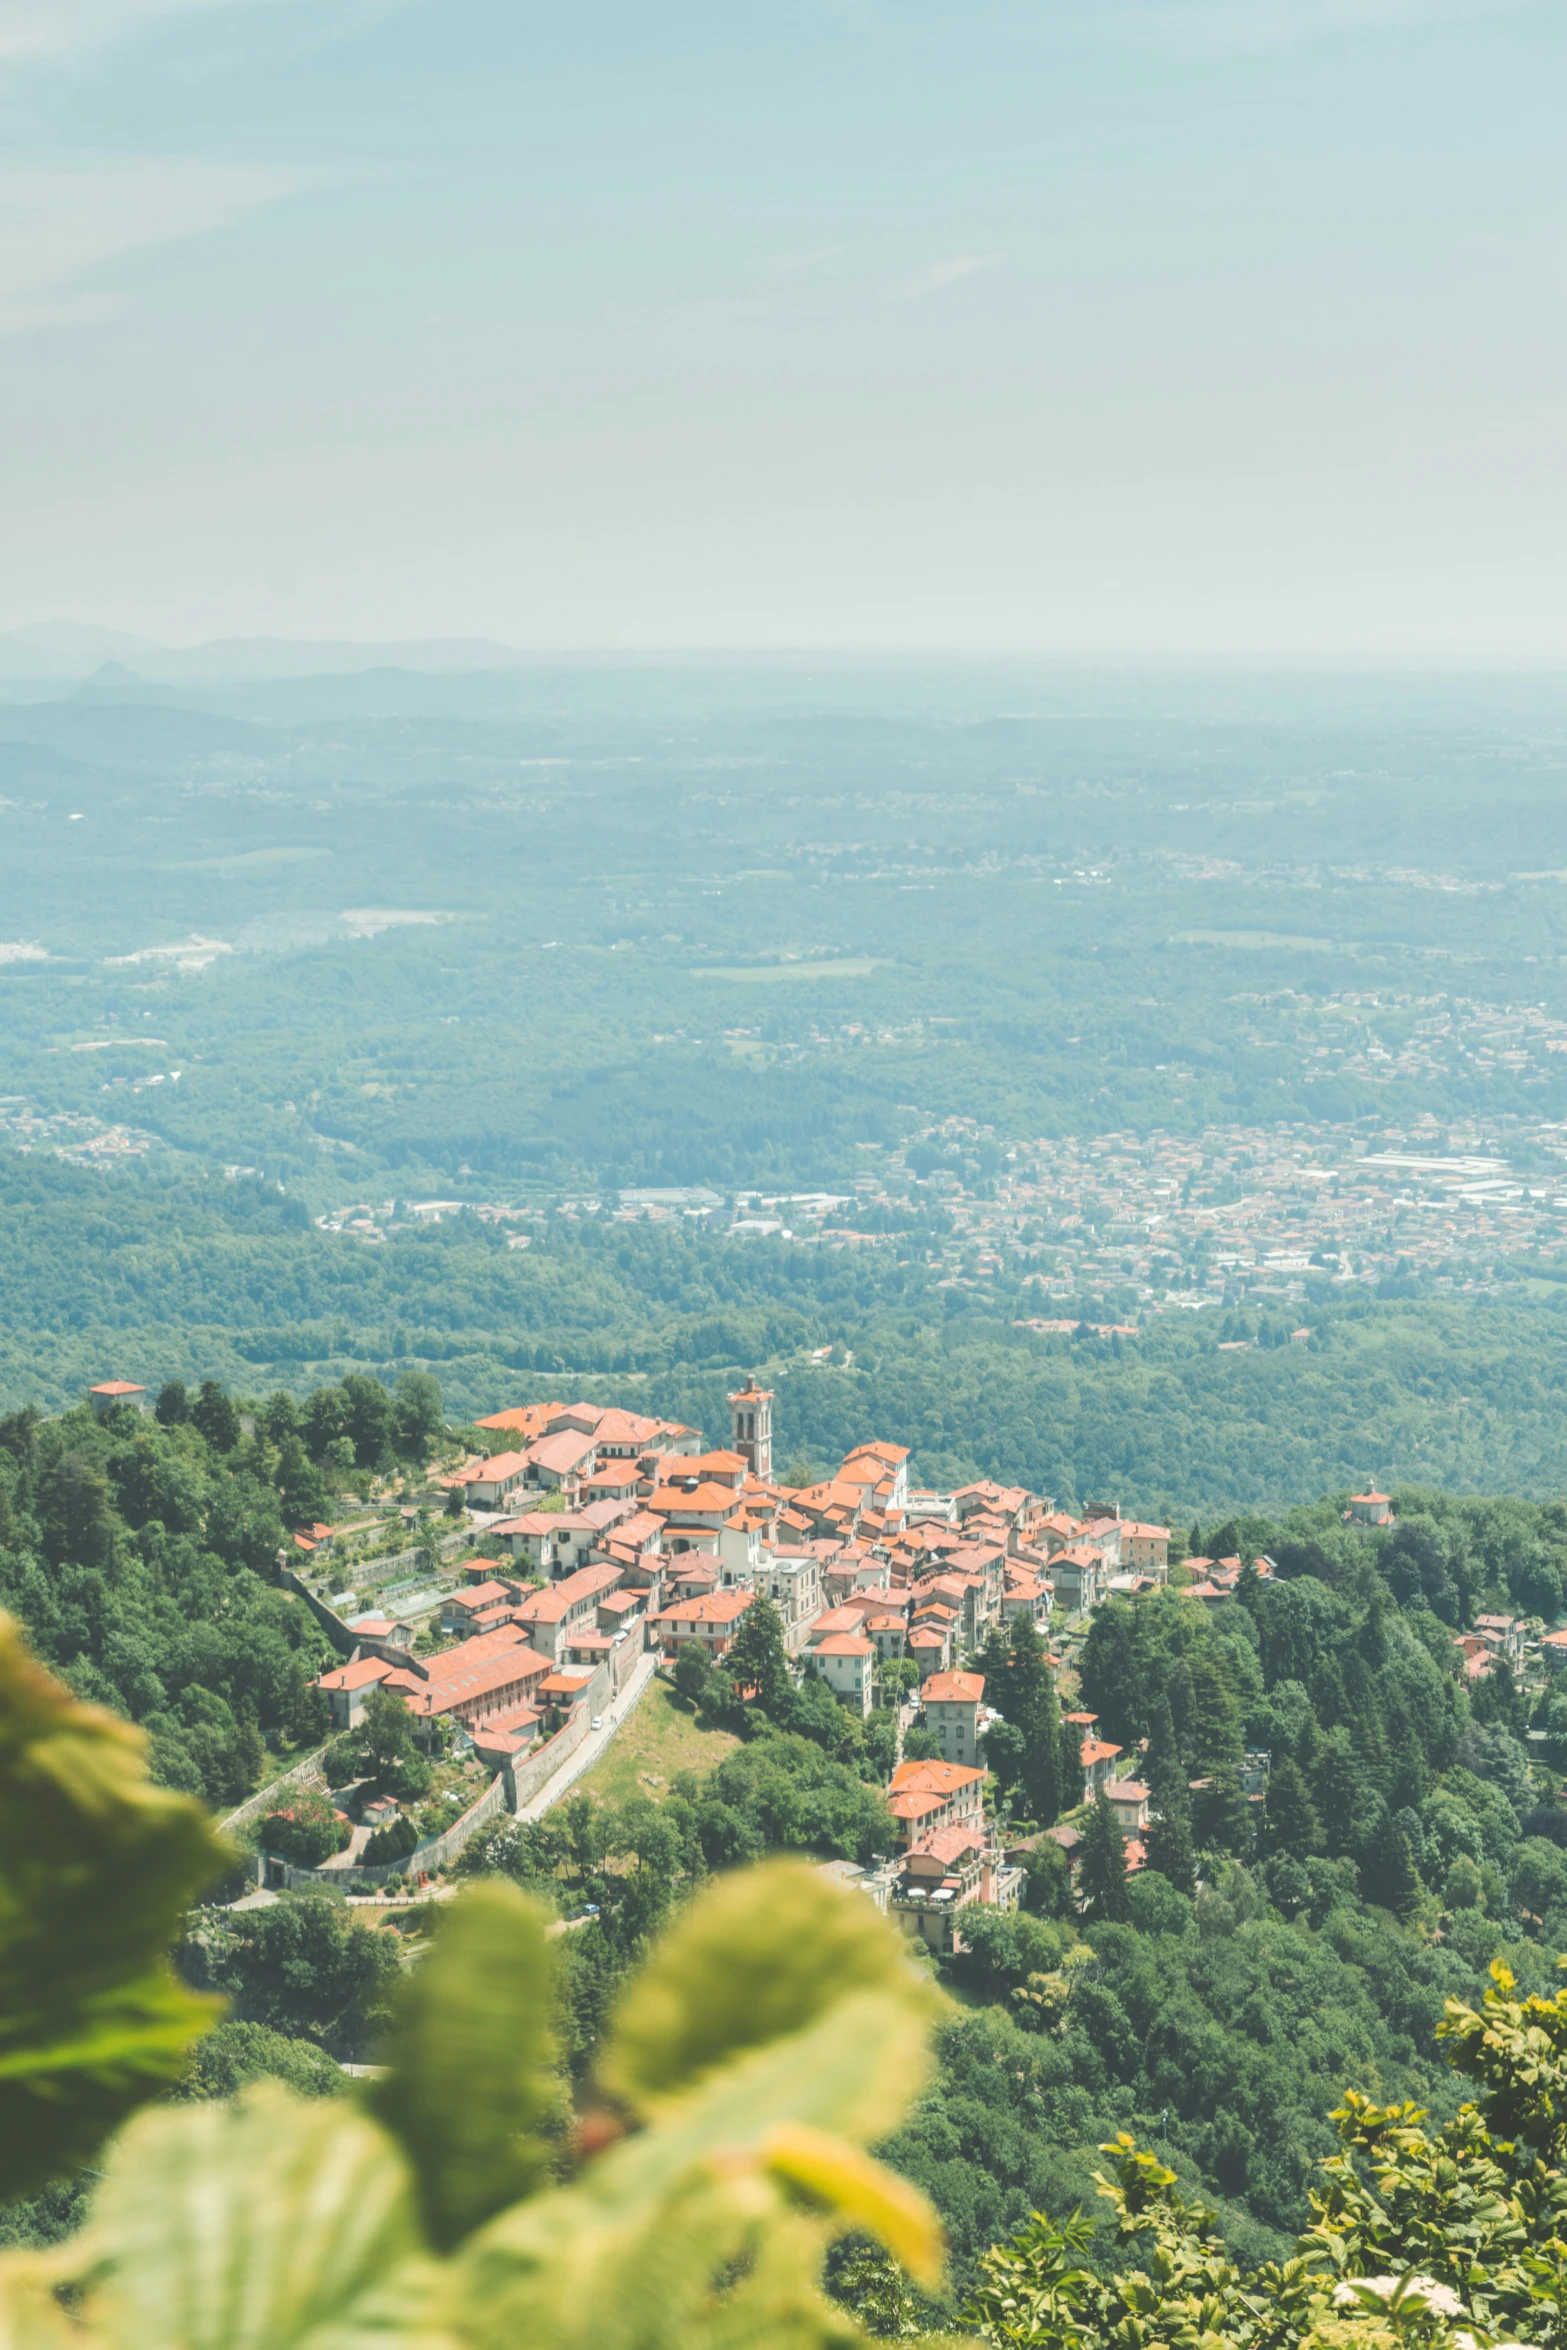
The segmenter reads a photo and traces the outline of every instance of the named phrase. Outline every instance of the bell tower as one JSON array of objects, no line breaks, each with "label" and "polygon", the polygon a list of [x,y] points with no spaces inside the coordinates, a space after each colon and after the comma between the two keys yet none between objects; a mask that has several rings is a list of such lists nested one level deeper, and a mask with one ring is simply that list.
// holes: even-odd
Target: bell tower
[{"label": "bell tower", "polygon": [[772,1391],[762,1391],[753,1372],[744,1388],[728,1396],[732,1417],[732,1450],[745,1459],[754,1475],[761,1480],[770,1482],[772,1475],[771,1425]]}]

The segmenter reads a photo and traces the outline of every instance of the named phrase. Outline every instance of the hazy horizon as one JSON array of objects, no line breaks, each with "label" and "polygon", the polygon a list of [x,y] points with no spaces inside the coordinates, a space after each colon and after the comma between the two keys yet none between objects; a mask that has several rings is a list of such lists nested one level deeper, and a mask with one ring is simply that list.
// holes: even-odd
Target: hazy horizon
[{"label": "hazy horizon", "polygon": [[1112,659],[1508,664],[1567,660],[1567,503],[1556,402],[1567,332],[1554,300],[1567,217],[1560,130],[1564,19],[1537,0],[1071,0],[807,0],[786,14],[678,0],[655,18],[598,0],[570,13],[467,0],[0,0],[0,334],[7,556],[0,631],[58,612],[177,647],[223,638],[486,639],[536,651],[790,650]]},{"label": "hazy horizon", "polygon": [[[1324,677],[1548,678],[1567,674],[1567,650],[1558,656],[1407,652],[1370,647],[1354,653],[1285,646],[1253,650],[1217,645],[1183,649],[1152,646],[877,645],[756,642],[668,644],[512,642],[437,633],[393,639],[345,634],[237,634],[171,642],[85,622],[54,620],[0,630],[0,692],[8,684],[80,684],[121,669],[133,680],[175,686],[242,673],[263,679],[350,672],[362,655],[365,668],[402,666],[453,677],[544,663],[645,667],[821,664],[830,671],[899,671],[923,663],[970,671],[1109,672],[1193,677],[1282,673]],[[317,671],[290,657],[322,655]],[[222,655],[235,655],[241,669],[225,671]]]}]

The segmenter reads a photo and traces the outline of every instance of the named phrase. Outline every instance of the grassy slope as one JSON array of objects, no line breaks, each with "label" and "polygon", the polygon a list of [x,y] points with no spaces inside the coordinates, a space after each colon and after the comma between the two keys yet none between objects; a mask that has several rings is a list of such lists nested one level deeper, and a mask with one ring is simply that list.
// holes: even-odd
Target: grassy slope
[{"label": "grassy slope", "polygon": [[639,1794],[657,1798],[666,1793],[671,1778],[682,1770],[709,1771],[740,1743],[726,1731],[701,1729],[668,1683],[656,1679],[601,1759],[580,1783],[583,1790],[601,1799],[620,1802]]}]

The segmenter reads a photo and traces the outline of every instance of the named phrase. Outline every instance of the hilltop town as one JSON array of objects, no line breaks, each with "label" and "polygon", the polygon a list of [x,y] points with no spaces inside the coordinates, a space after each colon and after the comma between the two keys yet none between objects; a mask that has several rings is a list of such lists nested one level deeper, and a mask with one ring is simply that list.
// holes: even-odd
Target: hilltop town
[{"label": "hilltop town", "polygon": [[[710,1449],[702,1429],[614,1404],[544,1401],[501,1409],[453,1436],[471,1449],[445,1452],[352,1523],[299,1526],[276,1557],[278,1583],[310,1612],[339,1660],[311,1670],[333,1741],[297,1767],[300,1802],[274,1788],[241,1807],[259,1823],[263,1879],[276,1889],[319,1879],[429,1882],[501,1815],[536,1821],[593,1767],[654,1682],[727,1734],[793,1728],[885,1790],[888,1850],[837,1865],[943,1949],[964,1906],[1015,1907],[1031,1856],[1053,1842],[1052,1868],[1078,1869],[1087,1832],[1115,1835],[1116,1871],[1136,1876],[1171,1817],[1146,1736],[1130,1737],[1123,1704],[1107,1737],[1081,1691],[1106,1685],[1083,1665],[1106,1603],[1161,1596],[1234,1625],[1282,1572],[1255,1542],[1212,1557],[1167,1526],[1130,1518],[1114,1499],[1062,1510],[1048,1493],[981,1479],[944,1492],[912,1483],[910,1449],[881,1438],[855,1444],[830,1475],[797,1485],[774,1470],[773,1394],[753,1375],[728,1394],[728,1444]],[[1515,1599],[1539,1598],[1561,1626],[1447,1593],[1453,1677],[1475,1694],[1483,1718],[1547,1687],[1567,1659],[1567,1626],[1543,1569],[1516,1581]],[[1195,1821],[1223,1796],[1230,1842],[1256,1846],[1234,1803],[1266,1807],[1272,1757],[1262,1743],[1185,1782]],[[1390,1495],[1370,1487],[1333,1504],[1346,1539],[1403,1539]],[[117,1379],[89,1391],[93,1413],[125,1436],[152,1406],[146,1388]],[[227,1412],[230,1445],[245,1439],[242,1417],[215,1387],[190,1410]]]},{"label": "hilltop town", "polygon": [[[502,1411],[477,1424],[498,1446],[438,1480],[482,1549],[440,1601],[438,1638],[387,1612],[352,1615],[350,1660],[320,1677],[339,1734],[355,1731],[378,1692],[401,1701],[421,1737],[471,1753],[514,1812],[526,1809],[579,1745],[605,1738],[660,1665],[681,1678],[685,1651],[721,1666],[757,1604],[769,1605],[793,1676],[820,1684],[862,1724],[879,1705],[895,1711],[898,1734],[886,1791],[897,1847],[865,1869],[838,1864],[884,1907],[896,1906],[938,1947],[949,1947],[954,1913],[972,1901],[1015,1907],[1023,1873],[998,1834],[982,1750],[996,1715],[973,1661],[993,1632],[1028,1619],[1055,1674],[1065,1665],[1052,1631],[1077,1627],[1107,1598],[1157,1589],[1168,1580],[1170,1529],[1125,1518],[1113,1504],[1073,1517],[1045,1495],[983,1481],[949,1493],[911,1488],[906,1447],[871,1440],[853,1449],[830,1478],[800,1489],[774,1475],[771,1393],[751,1380],[731,1394],[728,1447],[707,1450],[700,1430],[597,1404],[541,1403]],[[1104,1790],[1126,1837],[1126,1867],[1141,1867],[1149,1797],[1129,1758],[1077,1714],[1084,1802]],[[1184,1578],[1195,1604],[1229,1595],[1242,1569],[1236,1559],[1192,1562]],[[331,1552],[333,1531],[320,1526],[296,1536],[290,1578]],[[1050,1828],[1070,1860],[1076,1831]]]}]

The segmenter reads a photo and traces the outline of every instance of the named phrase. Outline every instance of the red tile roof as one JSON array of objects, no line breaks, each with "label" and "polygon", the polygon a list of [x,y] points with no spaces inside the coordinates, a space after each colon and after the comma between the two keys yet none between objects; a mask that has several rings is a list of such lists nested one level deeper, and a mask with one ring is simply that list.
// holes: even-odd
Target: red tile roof
[{"label": "red tile roof", "polygon": [[477,1421],[475,1425],[482,1429],[519,1434],[530,1440],[542,1435],[550,1421],[566,1407],[557,1402],[513,1407]]},{"label": "red tile roof", "polygon": [[561,1622],[580,1603],[590,1600],[620,1584],[621,1570],[612,1564],[604,1563],[583,1568],[571,1575],[532,1594],[518,1605],[517,1614],[520,1622],[544,1624]]},{"label": "red tile roof", "polygon": [[961,1671],[932,1674],[923,1685],[920,1695],[925,1703],[938,1702],[978,1703],[983,1697],[985,1682],[982,1675]]},{"label": "red tile roof", "polygon": [[949,1796],[960,1788],[983,1781],[987,1775],[984,1770],[968,1766],[937,1761],[905,1761],[895,1768],[890,1785],[894,1793],[915,1792]]},{"label": "red tile roof", "polygon": [[654,1626],[703,1623],[724,1624],[734,1623],[755,1598],[753,1591],[731,1591],[713,1593],[676,1602],[656,1614],[653,1619]]},{"label": "red tile roof", "polygon": [[462,1477],[463,1484],[502,1482],[520,1477],[525,1473],[527,1462],[525,1455],[514,1451],[491,1456],[466,1468]]},{"label": "red tile roof", "polygon": [[543,1468],[555,1475],[569,1475],[594,1453],[595,1445],[594,1437],[564,1429],[557,1434],[540,1439],[529,1447],[527,1459],[530,1464]]}]

